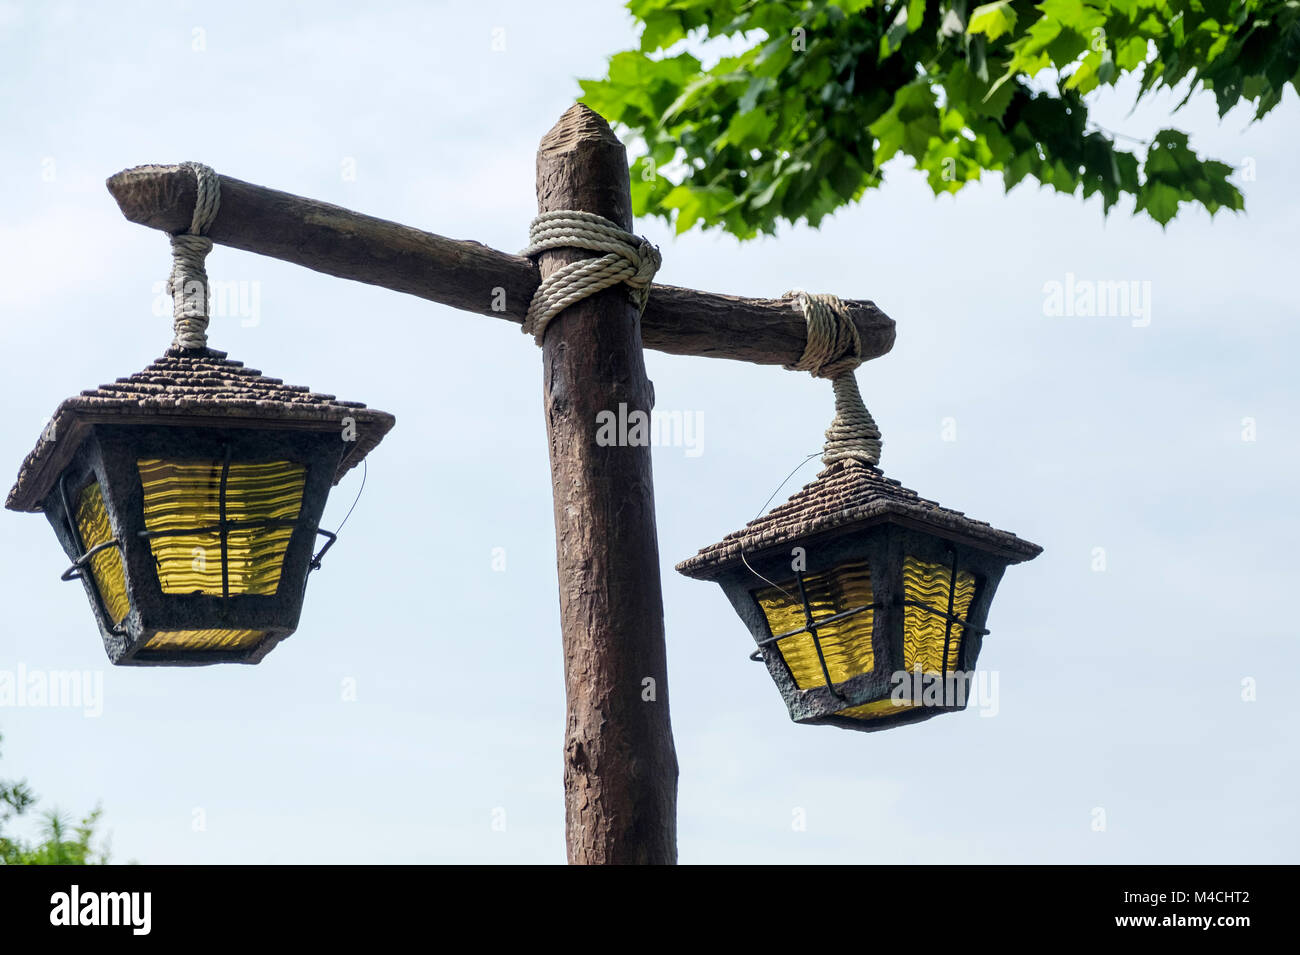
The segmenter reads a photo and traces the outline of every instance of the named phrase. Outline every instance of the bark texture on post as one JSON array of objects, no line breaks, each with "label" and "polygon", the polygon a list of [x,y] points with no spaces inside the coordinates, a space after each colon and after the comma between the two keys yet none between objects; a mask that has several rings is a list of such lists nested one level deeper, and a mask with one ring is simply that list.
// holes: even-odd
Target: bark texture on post
[{"label": "bark texture on post", "polygon": [[[621,284],[601,292],[561,312],[548,326],[543,345],[544,395],[552,474],[567,705],[564,763],[568,860],[580,864],[663,864],[676,862],[677,763],[670,726],[662,603],[649,446],[599,446],[596,439],[598,413],[608,411],[623,420],[635,410],[650,414],[652,395],[643,360],[639,317]],[[600,214],[629,230],[632,226],[628,165],[624,148],[603,119],[584,105],[574,105],[541,141],[537,163],[538,211],[577,210]],[[590,252],[562,249],[542,253],[539,264],[543,277]]]}]

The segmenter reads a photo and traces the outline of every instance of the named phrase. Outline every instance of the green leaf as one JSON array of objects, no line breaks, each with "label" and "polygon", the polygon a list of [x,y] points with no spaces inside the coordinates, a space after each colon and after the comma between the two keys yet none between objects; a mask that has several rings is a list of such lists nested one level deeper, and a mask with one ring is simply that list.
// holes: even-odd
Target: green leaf
[{"label": "green leaf", "polygon": [[1122,73],[1135,69],[1145,61],[1148,51],[1148,40],[1142,36],[1133,36],[1120,41],[1117,47],[1115,55],[1115,64]]},{"label": "green leaf", "polygon": [[1076,91],[1080,94],[1086,94],[1098,86],[1101,79],[1099,70],[1102,64],[1102,57],[1100,53],[1094,52],[1078,63],[1076,67],[1063,84],[1062,89]]},{"label": "green leaf", "polygon": [[909,31],[916,32],[923,24],[926,7],[926,0],[908,0],[907,11],[907,23]]},{"label": "green leaf", "polygon": [[757,76],[750,79],[745,91],[741,96],[738,104],[741,111],[746,112],[752,111],[756,106],[760,97],[775,85],[773,78],[766,76]]},{"label": "green leaf", "polygon": [[1106,49],[1101,56],[1101,62],[1097,69],[1097,78],[1099,83],[1106,84],[1112,82],[1116,74],[1116,66],[1110,50]]},{"label": "green leaf", "polygon": [[939,118],[933,90],[924,81],[916,81],[899,90],[890,109],[868,128],[879,140],[874,156],[877,169],[900,150],[919,160],[923,158],[929,146],[930,139],[939,135]]},{"label": "green leaf", "polygon": [[784,187],[789,185],[789,180],[777,178],[770,182],[750,203],[751,208],[758,210],[766,207],[779,197],[783,193]]},{"label": "green leaf", "polygon": [[640,40],[640,51],[647,53],[668,47],[687,36],[686,31],[683,26],[680,14],[674,10],[662,10],[651,14],[645,18],[645,27]]},{"label": "green leaf", "polygon": [[967,34],[984,34],[990,42],[1013,30],[1017,20],[1017,15],[1009,0],[1000,0],[996,2],[982,5],[975,8],[970,17],[966,30]]},{"label": "green leaf", "polygon": [[1043,0],[1037,7],[1046,19],[1058,22],[1062,27],[1088,38],[1096,27],[1104,27],[1106,20],[1105,14],[1095,7],[1078,0]]},{"label": "green leaf", "polygon": [[830,5],[834,6],[841,9],[850,14],[857,14],[875,5],[875,0],[829,0]]},{"label": "green leaf", "polygon": [[828,180],[836,193],[842,200],[850,199],[859,194],[868,177],[867,171],[863,169],[854,157],[846,153],[842,153],[838,164],[831,173]]},{"label": "green leaf", "polygon": [[689,230],[696,222],[707,218],[718,203],[718,190],[702,189],[692,189],[688,186],[680,185],[671,190],[661,201],[661,206],[677,212],[675,229],[677,234],[681,234]]},{"label": "green leaf", "polygon": [[880,58],[883,59],[888,57],[899,48],[909,32],[908,18],[908,11],[907,7],[901,7],[882,40]]},{"label": "green leaf", "polygon": [[958,60],[953,66],[943,84],[949,103],[968,114],[1001,119],[1017,90],[1016,84],[1004,83],[1001,78],[994,84],[984,83],[972,74],[964,61]]},{"label": "green leaf", "polygon": [[731,120],[724,135],[720,137],[718,145],[732,145],[746,149],[756,148],[765,145],[775,130],[777,120],[775,116],[763,110],[756,109],[745,113],[739,113]]},{"label": "green leaf", "polygon": [[1179,190],[1162,182],[1149,182],[1142,187],[1138,209],[1146,212],[1163,227],[1176,216],[1182,197]]}]

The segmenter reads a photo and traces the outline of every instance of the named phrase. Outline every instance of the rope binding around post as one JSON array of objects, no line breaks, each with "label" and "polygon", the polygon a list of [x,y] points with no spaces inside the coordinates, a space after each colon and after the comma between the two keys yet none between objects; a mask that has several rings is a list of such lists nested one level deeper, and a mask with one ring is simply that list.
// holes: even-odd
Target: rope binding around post
[{"label": "rope binding around post", "polygon": [[561,210],[541,214],[531,222],[528,247],[519,254],[530,257],[550,249],[565,248],[583,249],[603,254],[565,265],[544,279],[534,294],[521,330],[533,336],[540,347],[548,324],[564,309],[606,288],[622,283],[628,285],[630,297],[640,312],[644,310],[653,278],[661,264],[660,251],[647,240],[626,231],[605,217],[588,212]]}]

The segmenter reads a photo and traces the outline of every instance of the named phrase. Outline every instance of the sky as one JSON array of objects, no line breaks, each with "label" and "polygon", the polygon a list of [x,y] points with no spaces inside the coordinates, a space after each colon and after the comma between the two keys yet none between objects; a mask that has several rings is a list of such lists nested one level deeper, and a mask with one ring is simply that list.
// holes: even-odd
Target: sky
[{"label": "sky", "polygon": [[[778,368],[646,352],[659,413],[679,411],[697,426],[693,441],[652,451],[673,721],[679,764],[679,857],[683,863],[1256,863],[1297,861],[1297,703],[1291,690],[1300,652],[1285,596],[1294,585],[1300,404],[1296,390],[1299,104],[1294,92],[1261,124],[1239,109],[1220,120],[1206,94],[1169,118],[1177,96],[1157,95],[1133,112],[1131,86],[1096,95],[1097,122],[1140,139],[1170,124],[1191,134],[1193,148],[1237,166],[1247,211],[1236,215],[1187,210],[1169,227],[1025,184],[1005,195],[998,176],[938,200],[906,159],[888,167],[886,185],[822,224],[750,243],[699,230],[676,238],[658,219],[636,225],[664,254],[659,282],[757,297],[799,288],[873,300],[898,323],[895,349],[858,370],[863,395],[885,437],[881,468],[911,489],[1043,545],[1039,559],[1008,569],[993,603],[979,668],[997,680],[996,704],[873,735],[794,724],[721,590],[677,575],[672,565],[751,519],[790,471],[819,447],[833,408],[828,384]],[[27,778],[46,807],[77,815],[101,804],[114,860],[153,863],[563,862],[563,676],[540,355],[519,327],[220,246],[207,259],[210,276],[248,291],[246,306],[213,318],[210,343],[265,373],[394,413],[398,424],[372,455],[358,506],[309,588],[298,632],[256,667],[112,668],[80,587],[58,580],[68,561],[43,517],[0,512],[0,672],[82,672],[103,690],[96,707],[0,706],[0,779]],[[484,3],[0,3],[0,459],[13,475],[60,399],[142,368],[170,343],[170,319],[154,310],[171,258],[162,234],[125,222],[102,183],[125,166],[197,160],[233,177],[513,252],[527,244],[537,142],[637,29],[620,5]],[[1135,282],[1142,306],[1122,315],[1058,314],[1051,283]],[[332,494],[321,526],[335,528],[359,491],[355,471]],[[777,499],[816,475],[810,461]]]}]

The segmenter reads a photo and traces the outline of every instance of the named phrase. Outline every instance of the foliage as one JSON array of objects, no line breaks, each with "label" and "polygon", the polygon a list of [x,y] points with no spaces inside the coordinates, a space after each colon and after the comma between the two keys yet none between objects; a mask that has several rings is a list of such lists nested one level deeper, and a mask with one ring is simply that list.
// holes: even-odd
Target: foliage
[{"label": "foliage", "polygon": [[107,846],[96,848],[95,842],[101,811],[98,807],[84,817],[74,826],[65,815],[55,810],[45,812],[40,841],[29,844],[6,834],[6,826],[13,818],[24,814],[34,806],[36,798],[24,780],[15,783],[0,780],[0,865],[86,865],[107,863],[109,854]]},{"label": "foliage", "polygon": [[[635,213],[661,215],[682,232],[699,223],[747,238],[774,231],[777,221],[819,223],[828,213],[882,184],[884,164],[898,155],[910,156],[936,193],[954,193],[986,171],[999,172],[1008,190],[1029,177],[1067,194],[1100,195],[1106,214],[1124,196],[1133,196],[1136,210],[1166,225],[1186,202],[1215,211],[1242,209],[1242,195],[1230,181],[1231,165],[1197,155],[1184,132],[1169,127],[1130,151],[1090,121],[1087,94],[1131,74],[1138,80],[1137,101],[1158,90],[1186,86],[1177,111],[1198,88],[1213,92],[1221,116],[1239,103],[1250,103],[1258,120],[1280,102],[1287,83],[1300,85],[1300,0],[1002,0],[977,6],[962,0],[631,0],[626,6],[643,25],[639,48],[614,54],[602,79],[582,81],[584,103],[645,140],[631,176]],[[726,52],[709,67],[684,47],[703,53]]]}]

